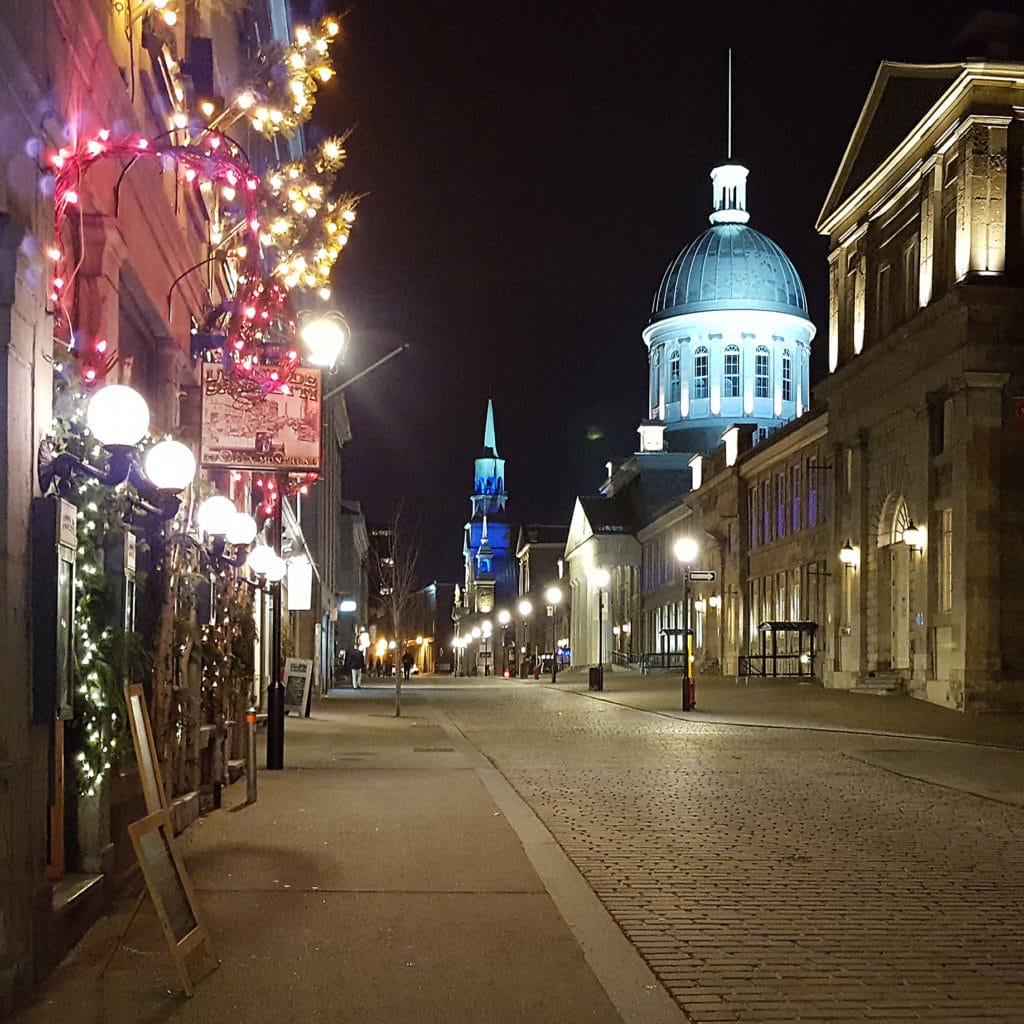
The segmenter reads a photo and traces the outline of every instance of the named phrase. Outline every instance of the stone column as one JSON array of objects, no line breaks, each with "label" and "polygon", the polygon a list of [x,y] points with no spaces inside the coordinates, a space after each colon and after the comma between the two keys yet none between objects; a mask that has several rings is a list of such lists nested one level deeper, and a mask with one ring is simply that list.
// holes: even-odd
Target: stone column
[{"label": "stone column", "polygon": [[1000,641],[1001,583],[1001,482],[1003,390],[1010,377],[1006,373],[967,372],[959,378],[954,396],[953,537],[953,600],[959,655],[963,669],[963,707],[968,710],[979,695],[974,690],[998,679],[1002,666]]},{"label": "stone column", "polygon": [[960,156],[957,186],[957,237],[956,270],[958,280],[968,274],[988,275],[1001,274],[1005,266],[1006,224],[1007,134],[1010,117],[972,116],[960,141]]},{"label": "stone column", "polygon": [[0,720],[0,927],[0,1014],[10,1007],[11,994],[31,984],[33,947],[45,940],[35,934],[49,915],[51,894],[46,880],[49,746],[51,725],[32,725],[31,688],[32,643],[29,614],[31,595],[30,503],[36,492],[36,454],[40,438],[49,431],[52,414],[52,324],[46,315],[45,286],[46,271],[32,246],[23,245],[25,229],[8,216],[0,216],[0,393],[5,397],[0,406],[0,594],[0,640],[7,665],[18,669],[4,673],[4,708]]}]

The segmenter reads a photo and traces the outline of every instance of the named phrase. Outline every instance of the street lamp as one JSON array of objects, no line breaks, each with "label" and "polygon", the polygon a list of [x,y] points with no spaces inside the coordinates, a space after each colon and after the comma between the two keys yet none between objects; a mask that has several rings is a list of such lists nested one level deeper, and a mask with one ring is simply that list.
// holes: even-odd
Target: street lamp
[{"label": "street lamp", "polygon": [[683,537],[674,542],[673,551],[676,558],[683,566],[684,611],[684,657],[685,667],[682,682],[682,693],[681,706],[683,711],[692,711],[695,701],[695,685],[692,670],[692,657],[690,623],[690,567],[700,551],[697,543],[692,537]]},{"label": "street lamp", "polygon": [[69,451],[61,449],[53,437],[41,439],[37,454],[37,474],[41,491],[46,493],[56,480],[58,493],[65,495],[70,492],[71,480],[76,473],[90,477],[106,487],[114,487],[127,481],[137,490],[139,506],[166,519],[173,518],[181,504],[177,494],[186,488],[194,476],[196,465],[194,456],[186,445],[169,439],[156,443],[141,461],[137,446],[149,429],[150,418],[148,406],[143,396],[130,387],[123,385],[107,385],[95,392],[90,399],[86,411],[86,427],[107,451],[107,466],[94,466]]},{"label": "street lamp", "polygon": [[610,573],[601,567],[591,571],[589,575],[590,581],[597,591],[598,595],[598,664],[596,668],[591,668],[590,673],[589,690],[603,691],[603,620],[604,592],[610,581]]},{"label": "street lamp", "polygon": [[508,656],[508,627],[511,621],[511,614],[507,609],[503,609],[498,612],[497,619],[502,628],[502,632],[503,676],[507,677],[509,673]]},{"label": "street lamp", "polygon": [[545,597],[547,604],[547,613],[551,620],[552,642],[551,646],[552,656],[552,684],[557,681],[558,662],[557,649],[557,638],[555,616],[555,612],[563,597],[561,589],[556,586],[550,586],[545,593]]},{"label": "street lamp", "polygon": [[298,332],[300,338],[307,347],[306,361],[311,365],[330,370],[335,366],[349,337],[348,325],[340,313],[333,311],[325,314],[308,313],[301,321]]},{"label": "street lamp", "polygon": [[524,598],[519,602],[517,607],[523,623],[523,637],[522,652],[525,656],[529,650],[529,642],[528,619],[533,610],[533,605],[528,599]]}]

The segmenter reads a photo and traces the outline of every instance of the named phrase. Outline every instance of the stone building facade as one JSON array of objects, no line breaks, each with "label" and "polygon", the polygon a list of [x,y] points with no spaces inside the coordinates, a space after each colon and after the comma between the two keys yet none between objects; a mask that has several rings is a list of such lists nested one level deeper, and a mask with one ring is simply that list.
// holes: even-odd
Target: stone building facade
[{"label": "stone building facade", "polygon": [[[690,444],[689,477],[660,508],[640,508],[617,466],[602,489],[611,500],[605,510],[581,500],[566,552],[570,563],[596,560],[601,531],[583,525],[611,519],[620,560],[607,542],[600,556],[614,578],[635,578],[635,586],[611,590],[610,619],[630,619],[638,663],[681,666],[684,624],[693,628],[697,672],[748,672],[768,622],[811,624],[815,642],[814,672],[827,686],[907,693],[963,711],[1024,707],[1024,594],[1021,590],[1024,410],[1024,70],[1020,64],[969,62],[926,66],[882,64],[816,226],[831,240],[827,376],[794,420],[767,433],[756,418],[739,418],[719,432],[719,446]],[[694,567],[715,571],[714,582],[694,582],[686,618],[683,571],[672,548],[685,535],[700,546]],[[643,456],[659,458],[664,424],[649,420],[641,428],[641,452],[626,464],[643,477]],[[592,616],[573,617],[574,648],[593,661]],[[807,636],[790,633],[779,642],[789,655],[807,654]],[[707,374],[704,362],[681,371]]]},{"label": "stone building facade", "polygon": [[830,239],[829,375],[816,392],[829,406],[829,435],[836,490],[836,538],[848,538],[860,557],[842,579],[850,581],[849,607],[833,621],[832,685],[854,685],[866,677],[892,677],[916,696],[961,709],[1020,706],[1024,689],[1024,652],[1021,533],[1024,367],[1024,85],[1018,64],[969,63],[928,67],[882,64],[817,225]]}]

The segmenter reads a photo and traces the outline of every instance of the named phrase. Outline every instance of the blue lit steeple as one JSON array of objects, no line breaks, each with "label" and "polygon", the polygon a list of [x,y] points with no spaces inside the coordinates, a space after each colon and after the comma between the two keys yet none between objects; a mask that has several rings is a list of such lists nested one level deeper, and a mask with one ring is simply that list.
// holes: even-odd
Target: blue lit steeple
[{"label": "blue lit steeple", "polygon": [[506,497],[504,487],[504,459],[500,458],[497,452],[492,401],[488,401],[482,454],[475,460],[475,473],[474,492],[471,498],[473,519],[505,511]]}]

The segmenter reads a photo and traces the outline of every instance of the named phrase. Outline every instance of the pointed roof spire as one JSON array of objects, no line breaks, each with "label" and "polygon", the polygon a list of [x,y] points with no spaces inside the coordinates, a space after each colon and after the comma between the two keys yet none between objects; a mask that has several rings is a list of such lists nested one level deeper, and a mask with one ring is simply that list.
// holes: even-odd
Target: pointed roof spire
[{"label": "pointed roof spire", "polygon": [[487,409],[484,442],[484,446],[485,450],[489,449],[493,454],[494,458],[498,456],[496,445],[492,400],[489,398]]}]

